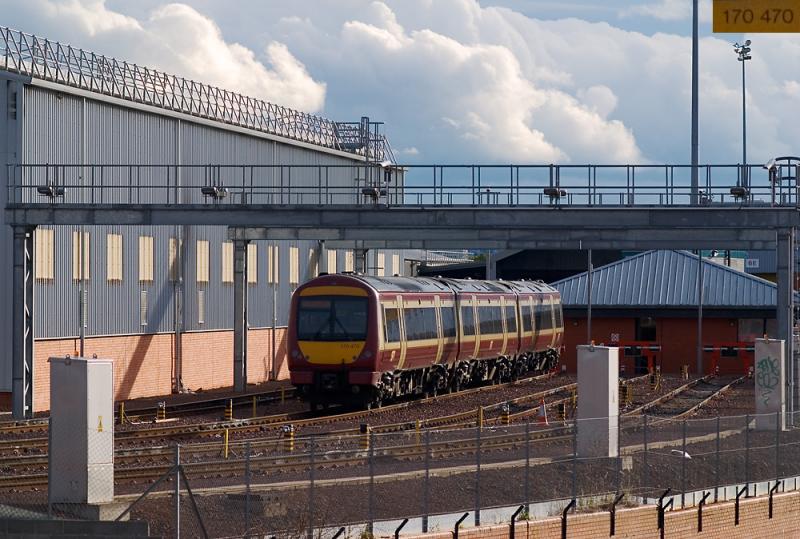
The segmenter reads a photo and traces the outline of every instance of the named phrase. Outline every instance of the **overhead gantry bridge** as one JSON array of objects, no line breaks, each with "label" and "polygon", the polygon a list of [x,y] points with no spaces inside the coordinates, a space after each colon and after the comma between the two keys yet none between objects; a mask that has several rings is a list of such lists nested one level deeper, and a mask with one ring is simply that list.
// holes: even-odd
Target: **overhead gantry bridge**
[{"label": "overhead gantry bridge", "polygon": [[[10,167],[5,218],[14,230],[13,401],[15,416],[23,417],[32,392],[33,324],[33,230],[40,225],[227,225],[234,248],[234,383],[237,391],[246,388],[247,289],[247,244],[252,241],[306,239],[323,240],[327,248],[369,248],[610,249],[777,249],[778,259],[778,335],[788,343],[787,358],[792,358],[795,230],[800,224],[796,161],[785,161],[756,176],[756,167],[704,166],[706,182],[698,192],[687,187],[689,167],[665,166],[582,167],[536,166],[366,166],[352,188],[328,188],[324,180],[334,166],[305,166],[209,165],[205,167],[148,166],[144,174],[133,165],[27,165]],[[794,409],[797,370],[792,359],[787,366],[790,401]],[[249,181],[250,177],[269,172],[270,183]]]}]

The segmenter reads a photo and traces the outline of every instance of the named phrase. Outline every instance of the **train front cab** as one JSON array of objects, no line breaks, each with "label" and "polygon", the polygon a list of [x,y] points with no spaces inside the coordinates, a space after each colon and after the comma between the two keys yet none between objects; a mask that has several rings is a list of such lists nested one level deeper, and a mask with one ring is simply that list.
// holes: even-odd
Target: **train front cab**
[{"label": "train front cab", "polygon": [[359,393],[364,388],[376,385],[381,377],[375,366],[378,355],[378,321],[376,315],[378,302],[376,292],[352,276],[332,275],[315,279],[298,288],[292,298],[290,319],[292,323],[288,332],[290,378],[302,398],[313,405],[335,403],[360,403],[367,397]]}]

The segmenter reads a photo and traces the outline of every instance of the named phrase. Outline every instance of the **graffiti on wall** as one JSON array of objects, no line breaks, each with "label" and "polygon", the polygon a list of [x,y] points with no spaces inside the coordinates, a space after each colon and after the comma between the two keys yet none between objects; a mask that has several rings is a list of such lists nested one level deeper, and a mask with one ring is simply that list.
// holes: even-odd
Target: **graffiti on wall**
[{"label": "graffiti on wall", "polygon": [[758,360],[756,367],[756,379],[759,395],[765,406],[768,406],[770,401],[774,397],[780,398],[778,385],[780,384],[780,371],[779,358],[768,355]]}]

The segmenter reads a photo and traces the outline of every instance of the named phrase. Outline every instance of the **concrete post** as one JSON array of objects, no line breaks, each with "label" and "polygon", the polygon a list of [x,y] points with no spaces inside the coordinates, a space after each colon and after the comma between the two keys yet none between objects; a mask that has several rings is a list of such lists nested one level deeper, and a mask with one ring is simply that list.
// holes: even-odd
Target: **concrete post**
[{"label": "concrete post", "polygon": [[578,409],[577,452],[580,457],[618,457],[618,434],[619,406],[618,383],[619,361],[618,348],[614,347],[579,345],[577,349],[578,361],[578,391],[580,402]]},{"label": "concrete post", "polygon": [[247,385],[247,285],[246,281],[247,273],[247,241],[235,239],[234,244],[234,352],[233,364],[234,373],[234,391],[245,392]]},{"label": "concrete post", "polygon": [[367,259],[368,249],[358,248],[354,250],[354,259],[355,265],[354,270],[356,273],[367,274]]},{"label": "concrete post", "polygon": [[[756,430],[772,430],[785,428],[786,397],[785,386],[785,344],[783,340],[765,339],[755,339],[755,361],[754,366],[756,410],[755,426]],[[776,413],[780,413],[780,427],[776,421]]]}]

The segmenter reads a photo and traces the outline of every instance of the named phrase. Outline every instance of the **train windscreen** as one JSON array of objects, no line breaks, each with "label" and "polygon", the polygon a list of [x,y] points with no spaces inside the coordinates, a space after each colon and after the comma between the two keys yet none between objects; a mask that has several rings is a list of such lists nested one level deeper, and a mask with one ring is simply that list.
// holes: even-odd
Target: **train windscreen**
[{"label": "train windscreen", "polygon": [[367,298],[346,296],[315,296],[300,298],[298,306],[297,323],[297,339],[301,341],[362,341],[367,339]]}]

